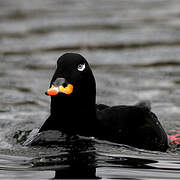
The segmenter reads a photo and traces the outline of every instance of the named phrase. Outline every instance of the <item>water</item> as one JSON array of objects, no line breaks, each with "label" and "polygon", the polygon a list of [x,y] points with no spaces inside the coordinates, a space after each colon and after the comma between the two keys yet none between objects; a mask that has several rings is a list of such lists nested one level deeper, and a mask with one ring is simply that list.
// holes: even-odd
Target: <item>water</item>
[{"label": "water", "polygon": [[0,120],[0,179],[23,179],[27,178],[38,179],[49,179],[66,177],[71,174],[75,177],[80,174],[82,178],[125,179],[180,179],[179,145],[171,145],[166,153],[144,151],[130,147],[90,138],[78,137],[74,139],[68,139],[57,134],[59,145],[51,147],[26,147],[22,145],[31,130],[40,127],[48,116],[50,98],[44,95],[55,68],[57,58],[65,52],[77,52],[83,55],[91,65],[96,79],[97,87],[97,102],[110,105],[125,104],[133,104],[144,99],[150,99],[152,103],[152,109],[156,114],[168,134],[176,134],[180,128],[179,116],[180,112],[180,38],[180,27],[179,12],[180,4],[179,0],[161,0],[157,1],[153,0],[122,0],[118,1],[94,0],[87,1],[79,0],[53,1],[43,0],[0,0]]}]

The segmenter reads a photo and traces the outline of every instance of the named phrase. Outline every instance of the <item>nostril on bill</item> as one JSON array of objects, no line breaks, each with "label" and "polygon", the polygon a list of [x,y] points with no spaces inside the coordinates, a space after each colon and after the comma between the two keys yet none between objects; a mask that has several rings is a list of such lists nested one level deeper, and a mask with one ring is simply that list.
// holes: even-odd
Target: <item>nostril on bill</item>
[{"label": "nostril on bill", "polygon": [[65,81],[62,85],[64,88],[68,86],[68,83],[66,82]]}]

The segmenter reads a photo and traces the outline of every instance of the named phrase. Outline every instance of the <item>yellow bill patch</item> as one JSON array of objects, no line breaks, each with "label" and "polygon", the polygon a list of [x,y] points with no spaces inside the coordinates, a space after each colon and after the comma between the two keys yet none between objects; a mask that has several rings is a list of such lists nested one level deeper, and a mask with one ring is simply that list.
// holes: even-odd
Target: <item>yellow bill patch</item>
[{"label": "yellow bill patch", "polygon": [[63,85],[59,86],[59,91],[68,95],[72,93],[73,91],[73,85],[71,84],[69,84],[65,87],[61,86]]}]

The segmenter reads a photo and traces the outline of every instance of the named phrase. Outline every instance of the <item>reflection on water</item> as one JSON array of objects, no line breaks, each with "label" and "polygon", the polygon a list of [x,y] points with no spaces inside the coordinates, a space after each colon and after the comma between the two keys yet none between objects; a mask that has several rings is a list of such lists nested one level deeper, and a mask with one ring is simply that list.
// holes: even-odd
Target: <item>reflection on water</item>
[{"label": "reflection on water", "polygon": [[21,179],[30,177],[35,179],[44,178],[60,178],[97,179],[102,177],[106,178],[117,179],[125,178],[130,179],[145,179],[143,178],[152,179],[157,178],[164,179],[168,178],[173,179],[178,179],[180,174],[180,162],[177,158],[177,155],[168,153],[152,152],[138,149],[123,145],[82,137],[75,137],[66,141],[62,146],[52,145],[45,148],[41,147],[29,147],[27,153],[32,151],[35,157],[25,157],[1,155],[0,160],[0,170],[3,174],[3,177],[9,177]]},{"label": "reflection on water", "polygon": [[[61,157],[63,158],[56,162],[59,164],[65,166],[64,168],[58,168],[56,169],[55,178],[69,178],[69,179],[73,178],[80,179],[80,178],[85,179],[92,179],[97,178],[96,175],[96,171],[95,152],[94,143],[88,140],[89,141],[82,140],[78,140],[71,143],[67,143],[66,146],[67,150],[67,154]],[[64,162],[64,158],[66,159]],[[54,166],[54,162],[52,165]],[[56,158],[58,157],[57,155]]]},{"label": "reflection on water", "polygon": [[[52,1],[32,0],[0,0],[0,7],[0,178],[14,178],[19,179],[32,178],[36,179],[47,178],[61,178],[65,177],[90,178],[143,179],[179,179],[180,164],[179,159],[179,140],[177,135],[180,128],[179,118],[180,110],[180,46],[180,25],[179,16],[180,0],[167,1],[141,0],[112,1],[100,0],[85,1],[81,0]],[[151,152],[90,138],[70,139],[66,137],[57,136],[59,143],[51,147],[27,147],[21,146],[31,130],[40,127],[48,115],[49,97],[44,95],[55,67],[57,58],[64,52],[73,51],[83,54],[91,65],[94,72],[97,84],[97,102],[110,105],[125,104],[133,104],[144,99],[150,99],[152,103],[152,109],[157,115],[160,121],[172,139],[171,146],[167,153]]]}]

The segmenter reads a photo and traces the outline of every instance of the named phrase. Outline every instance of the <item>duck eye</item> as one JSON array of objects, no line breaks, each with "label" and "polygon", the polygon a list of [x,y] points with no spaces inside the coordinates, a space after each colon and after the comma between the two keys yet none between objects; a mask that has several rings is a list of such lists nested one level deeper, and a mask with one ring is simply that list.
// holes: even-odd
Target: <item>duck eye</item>
[{"label": "duck eye", "polygon": [[80,71],[83,71],[85,68],[85,64],[79,64],[77,68],[79,72]]}]

